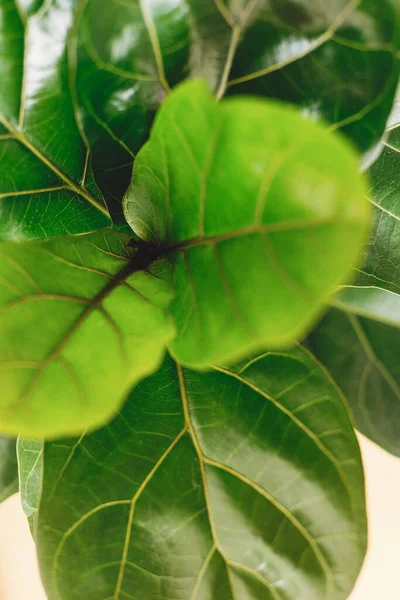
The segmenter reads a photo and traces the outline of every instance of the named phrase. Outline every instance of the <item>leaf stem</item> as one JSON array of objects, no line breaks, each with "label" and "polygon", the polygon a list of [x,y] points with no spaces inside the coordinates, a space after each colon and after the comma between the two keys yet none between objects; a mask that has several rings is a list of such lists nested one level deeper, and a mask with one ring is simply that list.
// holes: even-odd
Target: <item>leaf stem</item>
[{"label": "leaf stem", "polygon": [[238,45],[242,31],[241,26],[238,24],[233,27],[231,39],[227,57],[219,88],[216,95],[218,101],[221,100],[226,91],[229,77],[231,71],[234,58]]},{"label": "leaf stem", "polygon": [[181,251],[185,249],[197,246],[209,244],[214,244],[245,236],[256,234],[266,234],[301,230],[308,228],[317,228],[332,224],[333,220],[330,218],[314,218],[289,220],[275,223],[261,224],[257,223],[234,230],[229,231],[213,236],[200,236],[178,242],[168,247],[161,247],[162,252],[160,254],[165,257],[172,253]]},{"label": "leaf stem", "polygon": [[259,3],[259,0],[255,0],[251,1],[243,12],[241,17],[236,23],[232,17],[232,22],[228,21],[225,14],[221,10],[218,2],[217,6],[227,22],[231,24],[232,30],[232,34],[226,61],[219,88],[216,95],[218,101],[221,100],[225,93],[228,86],[228,82],[233,63],[234,58],[240,39],[242,33],[253,11]]}]

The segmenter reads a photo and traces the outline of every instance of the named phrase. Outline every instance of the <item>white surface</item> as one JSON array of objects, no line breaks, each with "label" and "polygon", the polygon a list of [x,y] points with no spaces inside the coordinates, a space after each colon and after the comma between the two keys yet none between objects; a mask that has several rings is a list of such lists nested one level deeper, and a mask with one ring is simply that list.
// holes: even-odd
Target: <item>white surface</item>
[{"label": "white surface", "polygon": [[400,600],[400,567],[399,563],[400,551],[400,460],[387,453],[365,438],[360,437],[360,441],[363,455],[367,486],[367,498],[369,513],[369,552],[361,575],[355,590],[349,600]]},{"label": "white surface", "polygon": [[[400,600],[400,460],[391,456],[364,438],[360,439],[365,464],[370,524],[370,550],[362,574],[354,592],[349,600]],[[47,600],[41,587],[34,552],[34,547],[28,527],[19,505],[19,499],[15,496],[4,503],[0,509],[0,600]]]},{"label": "white surface", "polygon": [[20,506],[19,497],[14,496],[3,503],[0,508],[0,600],[47,600],[42,589],[37,565],[34,546],[25,517]]}]

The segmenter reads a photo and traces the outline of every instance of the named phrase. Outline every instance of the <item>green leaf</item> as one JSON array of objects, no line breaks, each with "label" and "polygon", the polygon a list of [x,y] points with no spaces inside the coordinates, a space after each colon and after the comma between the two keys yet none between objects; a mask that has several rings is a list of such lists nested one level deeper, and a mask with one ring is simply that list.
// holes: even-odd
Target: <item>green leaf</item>
[{"label": "green leaf", "polygon": [[234,95],[248,94],[277,99],[300,106],[307,116],[324,119],[345,133],[369,159],[380,140],[392,103],[398,75],[399,22],[397,0],[380,0],[379,8],[374,0],[333,0],[324,3],[314,0],[276,2],[180,0],[176,2],[139,0],[129,2],[89,0],[66,0],[61,4],[44,3],[34,0],[3,0],[0,7],[0,46],[2,91],[0,95],[0,149],[4,168],[0,179],[1,239],[45,238],[56,235],[92,231],[110,224],[99,189],[105,197],[115,222],[123,222],[121,199],[128,185],[135,155],[147,138],[155,112],[170,89],[188,77],[205,77],[215,93]]},{"label": "green leaf", "polygon": [[340,384],[350,402],[358,429],[391,453],[400,456],[400,369],[399,365],[400,343],[400,249],[400,119],[394,115],[385,150],[381,157],[371,170],[372,184],[370,195],[371,201],[374,205],[374,224],[362,269],[357,272],[355,281],[332,300],[332,304],[340,310],[333,310],[321,324],[311,338],[312,347]]},{"label": "green leaf", "polygon": [[[78,23],[78,54],[77,87],[82,113],[84,128],[90,142],[96,179],[106,199],[115,221],[124,222],[121,201],[130,181],[134,157],[147,138],[155,112],[164,97],[165,92],[158,78],[157,67],[152,45],[139,1],[135,0],[128,3],[102,2],[100,11],[98,2],[85,2]],[[181,7],[169,10],[168,3],[163,2],[162,10],[168,13],[168,26],[175,41],[171,58],[178,53],[180,39],[177,15],[183,8],[184,2],[180,1]],[[186,57],[185,38],[182,50]]]},{"label": "green leaf", "polygon": [[313,357],[299,347],[283,353],[268,353],[248,360],[234,369],[218,368],[204,375],[180,368],[168,357],[158,372],[140,384],[112,424],[91,435],[45,444],[43,490],[38,516],[36,540],[42,576],[49,600],[86,600],[136,598],[176,598],[188,600],[346,600],[361,567],[366,547],[366,528],[362,465],[357,441],[341,395]]},{"label": "green leaf", "polygon": [[[232,68],[229,89],[235,93],[265,95],[300,105],[306,114],[313,118],[322,118],[349,137],[357,146],[360,151],[369,155],[380,142],[393,102],[399,75],[399,62],[397,53],[400,45],[400,14],[398,0],[381,1],[377,4],[375,0],[333,0],[322,3],[318,0],[287,1],[272,3],[258,2],[260,21],[250,18]],[[238,2],[243,8],[244,13],[251,5],[251,0]],[[236,4],[235,0],[229,0],[232,7]]]},{"label": "green leaf", "polygon": [[0,95],[0,149],[2,164],[0,176],[0,208],[1,212],[0,239],[19,240],[47,237],[60,234],[92,231],[111,224],[107,208],[93,180],[90,162],[90,150],[81,126],[75,82],[76,58],[76,34],[73,23],[75,3],[70,0],[61,4],[45,3],[41,5],[11,0],[2,0],[0,7],[0,46],[2,91]]},{"label": "green leaf", "polygon": [[327,316],[318,327],[311,337],[310,343],[312,348],[320,359],[324,363],[343,390],[350,403],[357,427],[366,436],[394,455],[400,456],[400,333],[398,329],[371,319],[334,309]]},{"label": "green leaf", "polygon": [[347,145],[318,125],[304,120],[291,108],[254,99],[234,99],[217,104],[204,83],[197,81],[183,85],[166,100],[159,114],[150,140],[136,158],[132,185],[123,201],[128,223],[140,238],[163,246],[173,259],[176,294],[172,307],[178,335],[169,346],[174,357],[183,364],[200,367],[219,362],[231,361],[261,348],[290,344],[304,334],[320,311],[325,298],[333,286],[347,278],[351,267],[358,258],[369,221],[369,209],[363,180],[358,173],[358,159]]},{"label": "green leaf", "polygon": [[36,530],[36,517],[39,506],[42,489],[43,473],[43,442],[38,440],[18,438],[17,445],[17,450],[19,470],[19,484],[22,508],[28,521],[33,536]]},{"label": "green leaf", "polygon": [[74,237],[61,237],[42,242],[4,243],[0,246],[0,328],[1,332],[0,363],[2,374],[2,393],[0,403],[0,421],[3,432],[35,437],[80,433],[83,429],[99,426],[114,415],[132,384],[153,371],[161,360],[165,344],[175,332],[165,310],[171,301],[170,266],[167,261],[156,261],[147,271],[137,271],[133,250],[128,245],[129,237],[107,229],[96,234]]},{"label": "green leaf", "polygon": [[18,467],[16,451],[16,440],[5,436],[0,436],[0,503],[18,491]]},{"label": "green leaf", "polygon": [[100,12],[98,0],[88,0],[79,25],[78,91],[83,110],[86,131],[94,150],[96,175],[107,195],[118,195],[123,181],[128,184],[130,166],[134,155],[146,139],[154,112],[170,89],[189,76],[206,78],[211,88],[221,96],[225,90],[229,95],[248,94],[277,99],[298,105],[312,118],[324,119],[343,132],[366,154],[374,149],[381,139],[392,104],[399,73],[399,64],[396,56],[400,43],[398,8],[397,0],[362,0],[306,0],[273,2],[245,0],[182,0],[175,2],[140,0],[103,2]]},{"label": "green leaf", "polygon": [[355,273],[356,277],[352,285],[344,288],[334,304],[339,308],[398,327],[400,326],[400,274],[396,266],[400,261],[400,120],[398,117],[390,129],[383,153],[370,171],[371,184],[369,198],[374,207],[373,227],[366,253],[363,267]]}]

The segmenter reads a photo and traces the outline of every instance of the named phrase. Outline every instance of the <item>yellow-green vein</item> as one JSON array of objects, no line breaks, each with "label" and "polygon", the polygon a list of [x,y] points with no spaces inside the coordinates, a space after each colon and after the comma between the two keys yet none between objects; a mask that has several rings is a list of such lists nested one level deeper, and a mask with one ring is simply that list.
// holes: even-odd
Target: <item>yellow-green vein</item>
[{"label": "yellow-green vein", "polygon": [[183,436],[187,431],[187,427],[184,427],[164,452],[144,480],[130,501],[130,508],[126,533],[120,568],[113,600],[119,600],[126,566],[132,528],[134,512],[136,504],[141,495],[159,468],[178,443]]}]

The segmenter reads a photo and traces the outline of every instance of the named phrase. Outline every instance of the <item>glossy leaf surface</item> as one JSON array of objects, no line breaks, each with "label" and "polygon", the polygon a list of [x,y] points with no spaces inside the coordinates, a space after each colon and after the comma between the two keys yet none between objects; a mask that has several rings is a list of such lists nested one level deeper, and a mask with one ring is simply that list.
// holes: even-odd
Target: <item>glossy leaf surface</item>
[{"label": "glossy leaf surface", "polygon": [[9,433],[38,437],[77,433],[88,427],[100,426],[115,413],[132,384],[156,368],[162,356],[165,344],[173,334],[173,327],[165,312],[171,299],[170,266],[167,261],[158,261],[147,271],[135,271],[135,259],[127,236],[107,230],[84,236],[55,238],[45,242],[3,243],[0,247],[0,326],[1,335],[0,356],[2,387],[0,406],[0,430]]},{"label": "glossy leaf surface", "polygon": [[363,267],[357,272],[355,282],[335,298],[333,304],[344,312],[333,310],[318,328],[311,340],[313,349],[332,373],[343,389],[352,406],[358,428],[374,441],[395,455],[400,456],[400,371],[398,358],[400,354],[400,156],[400,126],[395,112],[384,152],[371,171],[372,183],[370,198],[374,205],[374,223]]},{"label": "glossy leaf surface", "polygon": [[92,231],[111,224],[105,203],[93,180],[91,169],[89,146],[81,129],[75,80],[76,74],[76,35],[74,31],[74,0],[39,3],[3,0],[0,4],[0,73],[1,79],[0,104],[0,149],[1,161],[0,184],[0,208],[1,212],[0,239],[19,240],[50,237],[54,235]]},{"label": "glossy leaf surface", "polygon": [[228,100],[217,104],[203,82],[195,81],[178,88],[162,107],[148,143],[139,154],[135,163],[132,185],[124,200],[126,218],[137,235],[143,239],[163,246],[173,259],[176,295],[172,307],[178,335],[170,345],[171,352],[181,363],[201,367],[216,362],[231,361],[253,350],[291,343],[309,327],[331,287],[347,277],[351,266],[358,259],[368,226],[369,209],[363,180],[357,172],[357,158],[345,143],[317,125],[304,120],[293,109],[252,99]]},{"label": "glossy leaf surface", "polygon": [[101,598],[169,598],[173,600],[347,600],[363,559],[366,545],[365,513],[362,466],[357,441],[340,394],[311,356],[299,348],[283,353],[269,353],[250,359],[232,370],[218,368],[205,375],[182,369],[168,358],[158,372],[138,385],[115,420],[107,427],[91,435],[45,444],[43,489],[36,538],[43,581],[50,600],[97,600]]},{"label": "glossy leaf surface", "polygon": [[109,224],[102,197],[104,195],[116,221],[122,223],[121,198],[128,185],[135,155],[147,138],[155,112],[169,90],[187,77],[204,76],[217,94],[248,94],[278,99],[299,105],[306,115],[327,120],[351,138],[368,159],[380,140],[392,103],[398,75],[399,20],[396,0],[380,0],[378,11],[373,0],[336,0],[325,3],[315,0],[272,2],[233,2],[194,0],[134,0],[128,3],[104,0],[59,0],[49,3],[3,0],[0,6],[0,46],[2,89],[0,93],[0,148],[4,166],[0,183],[1,222],[0,235],[2,239],[46,238],[54,235],[92,231]]},{"label": "glossy leaf surface", "polygon": [[400,258],[400,119],[389,131],[384,151],[370,171],[371,185],[369,193],[369,198],[374,207],[372,232],[369,241],[365,256],[364,264],[361,269],[356,272],[356,277],[352,285],[344,289],[335,304],[340,307],[351,312],[399,327],[400,323]]},{"label": "glossy leaf surface", "polygon": [[[398,9],[396,0],[379,0],[379,11],[372,0],[335,0],[323,3],[318,0],[282,1],[169,0],[120,2],[102,2],[100,11],[98,0],[89,0],[79,23],[79,48],[78,89],[86,117],[88,136],[93,142],[102,172],[106,160],[109,168],[126,165],[144,141],[155,110],[171,88],[187,77],[204,77],[216,94],[249,94],[277,99],[299,105],[310,117],[325,119],[350,137],[362,152],[369,152],[380,141],[392,104],[398,76],[398,61],[395,56],[400,43]],[[112,147],[116,152],[103,152]]]},{"label": "glossy leaf surface", "polygon": [[13,438],[9,438],[4,436],[0,436],[0,502],[2,502],[18,491],[18,467],[16,451],[16,440]]},{"label": "glossy leaf surface", "polygon": [[395,455],[400,457],[400,367],[398,358],[400,351],[400,332],[397,328],[366,318],[334,309],[325,318],[311,337],[311,346],[343,390],[350,403],[358,429],[379,445]]}]

